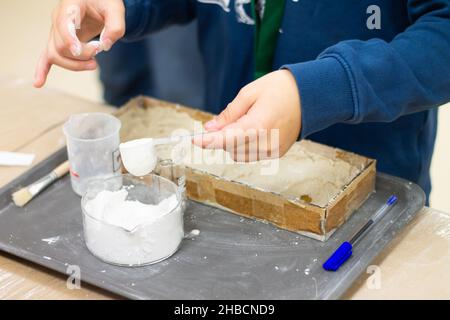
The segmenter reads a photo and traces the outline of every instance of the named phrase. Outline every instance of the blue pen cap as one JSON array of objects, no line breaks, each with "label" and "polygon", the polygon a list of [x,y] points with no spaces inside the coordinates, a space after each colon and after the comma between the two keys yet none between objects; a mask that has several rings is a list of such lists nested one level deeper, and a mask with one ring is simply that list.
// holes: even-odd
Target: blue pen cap
[{"label": "blue pen cap", "polygon": [[397,201],[398,200],[396,196],[394,195],[393,195],[388,199],[387,204],[388,205],[390,205],[388,206],[395,204]]},{"label": "blue pen cap", "polygon": [[351,243],[347,242],[345,242],[341,244],[341,245],[330,257],[323,265],[323,268],[328,271],[337,271],[342,264],[352,255],[352,247]]}]

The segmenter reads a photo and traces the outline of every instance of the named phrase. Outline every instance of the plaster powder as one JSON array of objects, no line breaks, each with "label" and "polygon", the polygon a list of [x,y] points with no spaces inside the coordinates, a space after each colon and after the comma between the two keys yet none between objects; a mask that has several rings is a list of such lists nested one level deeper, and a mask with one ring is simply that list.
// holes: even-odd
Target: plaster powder
[{"label": "plaster powder", "polygon": [[84,216],[86,244],[93,254],[106,261],[122,265],[141,265],[160,261],[172,255],[177,249],[184,235],[183,228],[182,212],[175,194],[153,205],[127,199],[128,191],[123,188],[118,191],[111,191],[105,190],[98,193],[96,197],[85,204],[85,211],[89,214]]}]

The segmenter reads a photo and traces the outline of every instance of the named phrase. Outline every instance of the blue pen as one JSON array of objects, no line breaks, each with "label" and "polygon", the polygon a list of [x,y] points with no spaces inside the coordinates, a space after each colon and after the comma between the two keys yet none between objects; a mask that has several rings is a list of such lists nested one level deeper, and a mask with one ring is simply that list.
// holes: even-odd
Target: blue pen
[{"label": "blue pen", "polygon": [[323,265],[323,268],[328,271],[337,271],[342,264],[349,258],[351,257],[353,248],[356,244],[371,228],[378,221],[394,206],[398,199],[395,195],[392,195],[387,201],[373,216],[348,242],[344,242],[330,257]]}]

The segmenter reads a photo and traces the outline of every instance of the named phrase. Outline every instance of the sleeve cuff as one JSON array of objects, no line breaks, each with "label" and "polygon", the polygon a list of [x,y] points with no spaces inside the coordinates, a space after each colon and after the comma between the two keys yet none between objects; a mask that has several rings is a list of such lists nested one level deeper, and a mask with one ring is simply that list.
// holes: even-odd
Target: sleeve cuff
[{"label": "sleeve cuff", "polygon": [[351,120],[354,115],[355,105],[353,97],[353,92],[349,76],[341,61],[334,57],[328,56],[311,61],[294,64],[285,65],[281,68],[288,69],[293,75],[296,80],[300,95],[302,124],[300,138],[302,139],[313,133],[324,129],[334,124]]}]

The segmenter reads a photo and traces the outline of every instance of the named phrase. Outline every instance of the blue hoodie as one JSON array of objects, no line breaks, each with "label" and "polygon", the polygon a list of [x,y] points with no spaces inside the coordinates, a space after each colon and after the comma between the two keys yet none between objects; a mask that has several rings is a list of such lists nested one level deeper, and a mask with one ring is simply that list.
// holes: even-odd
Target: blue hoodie
[{"label": "blue hoodie", "polygon": [[[302,137],[378,159],[378,170],[405,178],[417,183],[429,194],[431,187],[429,172],[437,125],[437,106],[450,100],[450,0],[287,0],[279,35],[272,69],[288,68],[296,79],[301,98],[302,124]],[[254,37],[255,27],[251,12],[251,0],[126,0],[126,40],[135,40],[171,24],[182,24],[198,18],[199,44],[206,71],[206,104],[211,112],[218,113],[234,98],[240,88],[253,80],[254,70]]]}]

